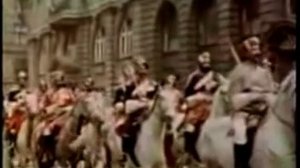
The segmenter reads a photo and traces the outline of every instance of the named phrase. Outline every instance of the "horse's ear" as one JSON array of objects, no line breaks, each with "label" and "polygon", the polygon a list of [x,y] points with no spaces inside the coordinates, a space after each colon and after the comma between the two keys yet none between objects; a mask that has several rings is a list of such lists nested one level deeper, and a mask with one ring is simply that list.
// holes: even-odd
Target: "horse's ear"
[{"label": "horse's ear", "polygon": [[87,112],[87,102],[85,101],[80,101],[76,103],[73,109],[73,112],[72,112],[75,117],[78,117],[82,115]]}]

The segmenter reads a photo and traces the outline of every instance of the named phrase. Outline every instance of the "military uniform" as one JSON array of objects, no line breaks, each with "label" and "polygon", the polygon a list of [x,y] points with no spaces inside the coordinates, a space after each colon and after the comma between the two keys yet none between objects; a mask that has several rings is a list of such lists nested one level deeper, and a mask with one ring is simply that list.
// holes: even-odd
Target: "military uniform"
[{"label": "military uniform", "polygon": [[252,103],[256,101],[264,101],[269,107],[270,100],[268,96],[272,96],[274,93],[274,82],[271,75],[269,71],[257,65],[252,64],[247,62],[240,64],[234,69],[229,77],[230,83],[228,90],[229,97],[231,109],[232,110],[234,119],[233,120],[234,128],[236,128],[235,133],[235,137],[234,139],[236,143],[242,144],[246,144],[245,126],[248,124],[244,123],[247,117],[250,117],[250,114],[253,109],[253,113],[261,113],[257,115],[264,115],[264,111],[261,112],[253,106],[249,111],[243,113],[243,108],[247,107]]},{"label": "military uniform", "polygon": [[46,122],[40,123],[44,125],[43,128],[43,134],[45,135],[49,135],[54,128],[61,128],[65,121],[67,116],[66,113],[71,111],[76,100],[75,96],[72,90],[64,85],[65,85],[64,76],[63,72],[59,71],[58,71],[51,74],[53,78],[53,82],[57,84],[56,88],[50,88],[46,93],[45,102],[46,100],[45,107],[45,111],[48,117],[47,117],[45,121]]},{"label": "military uniform", "polygon": [[257,127],[262,117],[266,114],[267,110],[272,104],[275,98],[274,85],[271,75],[268,70],[252,63],[244,62],[239,65],[237,65],[230,75],[229,80],[228,96],[229,100],[229,107],[232,114],[232,126],[234,131],[234,135],[233,139],[235,144],[234,148],[235,150],[235,163],[236,167],[244,167],[247,165],[252,152],[253,140]]},{"label": "military uniform", "polygon": [[201,161],[195,149],[195,144],[197,140],[200,133],[201,126],[206,120],[210,114],[212,103],[212,97],[214,93],[222,81],[222,77],[221,75],[211,71],[204,73],[198,70],[191,74],[188,79],[185,91],[186,107],[185,107],[187,111],[185,119],[185,139],[185,150],[192,154],[192,155],[196,160]]},{"label": "military uniform", "polygon": [[116,109],[122,109],[119,111],[122,115],[117,120],[116,127],[116,131],[122,138],[122,145],[123,151],[129,155],[134,163],[138,166],[139,164],[135,156],[134,152],[134,148],[136,143],[138,131],[140,130],[141,123],[149,110],[152,110],[155,95],[158,89],[158,84],[147,76],[148,64],[141,58],[136,57],[133,61],[133,65],[135,66],[135,73],[136,77],[140,77],[140,81],[132,81],[117,89],[116,96],[115,101],[114,101]]},{"label": "military uniform", "polygon": [[20,92],[20,87],[16,86],[10,90],[8,97],[10,99],[8,100],[5,112],[7,113],[5,117],[7,117],[5,119],[6,131],[8,131],[7,135],[9,140],[13,142],[15,142],[18,133],[20,129],[21,125],[25,119],[26,115],[26,111],[27,111],[25,102],[25,98],[21,96]]}]

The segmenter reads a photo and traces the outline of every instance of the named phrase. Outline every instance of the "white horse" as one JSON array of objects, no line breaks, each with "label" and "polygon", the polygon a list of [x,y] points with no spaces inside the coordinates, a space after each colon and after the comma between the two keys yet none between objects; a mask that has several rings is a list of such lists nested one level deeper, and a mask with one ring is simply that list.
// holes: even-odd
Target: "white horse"
[{"label": "white horse", "polygon": [[296,95],[295,88],[296,90],[296,73],[293,69],[286,78],[282,84],[279,92],[277,100],[273,109],[268,115],[258,131],[255,140],[254,148],[252,156],[250,163],[253,168],[264,168],[266,167],[279,168],[283,167],[294,168],[296,167],[295,163],[296,159],[295,154],[295,132],[294,121],[295,117]]},{"label": "white horse", "polygon": [[104,121],[106,104],[105,98],[101,93],[97,93],[93,92],[94,93],[89,94],[87,98],[85,100],[87,104],[87,109],[91,115],[90,118],[89,122],[84,126],[83,127],[81,131],[81,135],[71,144],[72,148],[77,149],[81,147],[84,151],[85,165],[85,167],[94,167],[98,168],[106,166],[105,165],[105,159],[104,136],[103,137],[102,132],[101,128]]},{"label": "white horse", "polygon": [[[146,168],[152,168],[167,167],[166,158],[164,150],[164,140],[166,132],[166,125],[167,123],[171,124],[176,113],[177,113],[174,98],[174,92],[166,92],[160,91],[155,100],[154,107],[152,111],[149,115],[141,124],[141,128],[137,136],[137,141],[134,150],[137,159],[141,167]],[[109,148],[111,162],[118,162],[120,158],[122,158],[121,138],[116,134],[112,120],[109,121],[111,125],[107,125],[107,144]],[[136,165],[129,159],[127,163],[127,167],[136,167]],[[111,166],[113,167],[113,163]]]},{"label": "white horse", "polygon": [[[293,149],[294,141],[294,132],[285,125],[292,125],[290,124],[285,124],[280,120],[278,118],[276,114],[283,116],[287,114],[292,114],[292,110],[288,108],[284,109],[282,107],[280,112],[276,112],[270,107],[267,116],[259,127],[255,140],[255,143],[251,161],[250,162],[253,168],[266,167],[272,167],[277,166],[282,167],[291,167],[285,165],[294,165],[293,159],[294,155],[287,155],[286,151],[290,151]],[[211,168],[230,168],[234,167],[233,137],[229,135],[232,123],[230,116],[224,111],[219,111],[217,110],[212,112],[217,115],[212,115],[206,122],[203,127],[203,130],[197,144],[197,149],[203,161]],[[291,98],[292,92],[285,93],[283,88],[280,94],[289,94],[288,99],[278,99],[276,105],[286,107],[293,103]],[[226,95],[216,95],[218,100],[222,100],[216,105],[226,109]],[[269,98],[269,106],[273,107],[275,103],[275,96]],[[287,123],[291,123],[293,118],[290,118]],[[289,77],[285,81],[291,81]],[[280,148],[276,147],[278,144]],[[284,104],[287,106],[282,106]]]},{"label": "white horse", "polygon": [[[24,166],[29,164],[33,164],[32,160],[34,156],[31,149],[31,142],[30,144],[31,139],[27,136],[31,136],[32,132],[30,132],[30,126],[32,130],[36,124],[37,120],[35,116],[37,116],[38,98],[38,96],[36,92],[34,92],[27,95],[26,96],[26,102],[28,106],[28,109],[26,118],[22,123],[16,139],[16,145],[15,150],[16,150],[15,154],[15,158],[12,160],[17,162],[13,163],[17,166]],[[31,167],[34,165],[30,165]]]}]

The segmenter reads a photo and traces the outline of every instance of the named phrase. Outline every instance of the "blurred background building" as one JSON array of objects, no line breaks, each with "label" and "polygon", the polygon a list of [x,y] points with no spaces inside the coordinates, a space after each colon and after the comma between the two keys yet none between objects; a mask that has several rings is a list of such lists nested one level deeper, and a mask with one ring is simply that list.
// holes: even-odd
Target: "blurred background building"
[{"label": "blurred background building", "polygon": [[[183,77],[195,68],[196,56],[202,51],[207,50],[212,53],[214,69],[226,73],[233,67],[234,61],[230,55],[228,41],[235,42],[242,36],[248,34],[255,34],[260,35],[267,30],[275,22],[282,19],[295,20],[295,0],[163,0],[22,0],[23,16],[29,31],[26,37],[26,45],[27,53],[26,58],[20,54],[14,54],[14,57],[7,54],[3,56],[6,63],[4,70],[8,82],[13,81],[10,77],[18,70],[18,64],[11,59],[15,57],[27,59],[30,85],[36,86],[40,77],[45,77],[51,70],[62,69],[74,80],[80,80],[91,75],[95,80],[96,86],[104,87],[109,94],[116,84],[120,68],[133,56],[142,55],[149,61],[151,68],[151,73],[155,78],[160,79],[167,73],[174,72]],[[10,38],[14,43],[20,33],[11,32],[13,25],[12,20],[18,20],[15,12],[11,0],[4,0],[4,10],[8,6],[12,6],[12,9],[3,16],[9,20],[4,22],[4,27],[8,27],[9,36],[4,36],[5,40]],[[15,53],[20,50],[14,49]],[[13,43],[14,47],[19,45]]]},{"label": "blurred background building", "polygon": [[16,81],[16,76],[19,71],[27,71],[27,62],[26,37],[27,32],[28,34],[28,29],[25,23],[23,15],[23,10],[18,1],[12,0],[3,0],[3,27],[2,31],[3,43],[3,52],[2,56],[3,62],[2,69],[3,67],[3,90],[7,90],[8,87]]}]

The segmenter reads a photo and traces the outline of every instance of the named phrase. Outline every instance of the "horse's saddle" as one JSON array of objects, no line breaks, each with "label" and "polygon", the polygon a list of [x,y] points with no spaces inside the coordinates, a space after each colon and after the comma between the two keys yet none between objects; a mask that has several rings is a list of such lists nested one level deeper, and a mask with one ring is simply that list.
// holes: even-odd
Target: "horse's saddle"
[{"label": "horse's saddle", "polygon": [[55,112],[45,120],[45,126],[43,130],[43,135],[47,136],[49,135],[58,133],[59,131],[63,126],[64,125],[67,118],[69,116],[68,113],[69,112],[71,111],[73,106],[67,106],[65,107],[57,108]]},{"label": "horse's saddle", "polygon": [[14,135],[18,134],[19,131],[23,122],[24,121],[25,121],[26,116],[24,112],[19,111],[15,111],[10,117],[6,119],[5,124],[6,122],[7,130],[8,130],[10,134],[16,134]]},{"label": "horse's saddle", "polygon": [[212,102],[209,95],[207,95],[197,94],[192,97],[187,99],[187,106],[185,122],[194,125],[198,124],[197,123],[205,121],[208,117],[210,113],[211,107]]},{"label": "horse's saddle", "polygon": [[144,117],[145,109],[139,109],[129,114],[122,114],[117,117],[116,125],[115,129],[118,135],[121,136],[127,136],[135,133],[139,130],[135,129],[141,124],[144,119]]}]

